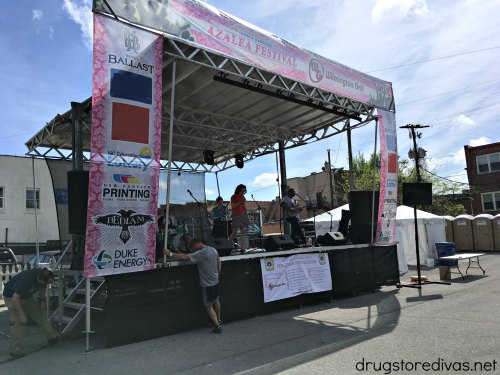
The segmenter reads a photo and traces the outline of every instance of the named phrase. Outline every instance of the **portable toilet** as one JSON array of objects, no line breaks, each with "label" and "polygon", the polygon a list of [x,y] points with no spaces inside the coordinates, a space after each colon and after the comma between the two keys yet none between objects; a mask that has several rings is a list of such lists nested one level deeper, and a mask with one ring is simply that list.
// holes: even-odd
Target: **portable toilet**
[{"label": "portable toilet", "polygon": [[481,214],[474,217],[472,221],[474,240],[475,251],[493,251],[494,247],[493,226],[492,227],[494,217],[489,214]]},{"label": "portable toilet", "polygon": [[500,214],[498,214],[492,219],[493,233],[495,246],[495,250],[500,251]]},{"label": "portable toilet", "polygon": [[453,225],[454,217],[450,216],[443,216],[443,217],[445,220],[445,234],[446,242],[454,242]]},{"label": "portable toilet", "polygon": [[453,222],[453,233],[457,251],[474,251],[474,247],[473,228],[472,224],[473,216],[464,214],[456,217]]}]

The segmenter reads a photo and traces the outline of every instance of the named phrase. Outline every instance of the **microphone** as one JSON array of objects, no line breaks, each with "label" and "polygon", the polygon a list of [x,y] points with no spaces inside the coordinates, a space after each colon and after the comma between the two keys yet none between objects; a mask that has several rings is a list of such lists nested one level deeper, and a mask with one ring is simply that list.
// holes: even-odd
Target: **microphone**
[{"label": "microphone", "polygon": [[251,196],[253,200],[254,198],[254,197],[252,193]]},{"label": "microphone", "polygon": [[333,215],[328,211],[325,212],[331,216]]},{"label": "microphone", "polygon": [[191,195],[193,195],[191,191],[188,189],[187,188],[187,192]]}]

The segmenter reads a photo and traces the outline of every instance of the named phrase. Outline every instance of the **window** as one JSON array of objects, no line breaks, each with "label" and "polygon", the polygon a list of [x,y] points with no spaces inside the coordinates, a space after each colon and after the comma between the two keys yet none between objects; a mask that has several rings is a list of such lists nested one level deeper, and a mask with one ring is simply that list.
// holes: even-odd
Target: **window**
[{"label": "window", "polygon": [[27,187],[26,192],[26,208],[29,209],[34,209],[35,207],[35,200],[36,202],[36,209],[40,209],[40,193],[39,189],[34,190]]},{"label": "window", "polygon": [[476,157],[478,169],[478,173],[484,173],[495,172],[500,171],[500,153],[496,153],[492,154],[484,155]]},{"label": "window", "polygon": [[0,209],[3,209],[4,207],[4,187],[0,187]]},{"label": "window", "polygon": [[484,211],[493,211],[500,210],[500,192],[493,192],[491,193],[483,193],[481,196]]}]

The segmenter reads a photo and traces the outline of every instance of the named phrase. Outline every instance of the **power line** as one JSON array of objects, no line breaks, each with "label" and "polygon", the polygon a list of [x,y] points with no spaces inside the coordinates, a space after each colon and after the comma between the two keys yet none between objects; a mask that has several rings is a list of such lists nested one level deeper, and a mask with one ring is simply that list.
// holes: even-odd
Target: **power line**
[{"label": "power line", "polygon": [[496,81],[499,81],[500,79],[494,79],[496,80],[492,80],[471,85],[452,90],[439,93],[428,97],[417,99],[403,103],[397,104],[398,107],[408,104],[433,98],[436,97],[450,93],[451,93],[464,90],[469,88],[490,84]]},{"label": "power line", "polygon": [[[448,178],[440,176],[424,168],[424,171],[438,178],[451,182],[458,184],[465,185],[469,186],[469,183],[465,183],[452,180]],[[455,175],[456,176],[466,175],[466,173],[463,174]],[[448,177],[452,177],[454,176],[450,176]]]},{"label": "power line", "polygon": [[418,61],[399,65],[390,67],[382,68],[375,70],[369,71],[366,73],[370,73],[382,71],[408,66],[415,65],[428,62],[445,59],[470,54],[487,51],[500,48],[500,46],[493,46],[495,47],[491,47],[483,49],[465,52],[435,58],[431,59],[423,60]]}]

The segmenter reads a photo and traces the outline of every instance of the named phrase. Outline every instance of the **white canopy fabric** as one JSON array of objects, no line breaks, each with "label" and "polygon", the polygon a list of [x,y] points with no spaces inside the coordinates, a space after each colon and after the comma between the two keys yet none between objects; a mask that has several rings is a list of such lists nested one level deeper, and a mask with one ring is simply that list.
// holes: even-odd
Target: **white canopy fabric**
[{"label": "white canopy fabric", "polygon": [[[417,225],[419,237],[419,248],[420,262],[422,266],[433,265],[437,257],[437,252],[435,247],[435,243],[440,242],[446,242],[445,229],[445,218],[421,210],[417,210]],[[402,205],[397,207],[397,213],[396,215],[397,225],[396,229],[398,242],[397,246],[399,267],[400,273],[406,273],[408,270],[408,265],[416,265],[414,217],[414,212],[412,207]],[[349,205],[347,204],[312,218],[306,221],[315,221],[316,235],[322,235],[331,231],[337,231],[342,211],[349,209]]]}]

